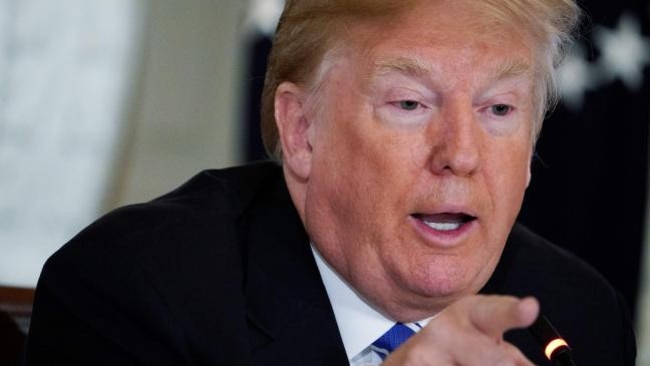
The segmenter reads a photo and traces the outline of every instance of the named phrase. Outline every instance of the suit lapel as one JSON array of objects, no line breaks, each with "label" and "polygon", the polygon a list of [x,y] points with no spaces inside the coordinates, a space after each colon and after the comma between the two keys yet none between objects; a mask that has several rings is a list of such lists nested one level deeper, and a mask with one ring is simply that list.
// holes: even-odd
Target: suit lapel
[{"label": "suit lapel", "polygon": [[348,363],[333,312],[309,245],[309,239],[288,194],[283,178],[274,181],[270,188],[255,199],[255,204],[243,215],[240,230],[247,245],[245,284],[245,298],[253,351],[253,364],[279,364],[344,365]]}]

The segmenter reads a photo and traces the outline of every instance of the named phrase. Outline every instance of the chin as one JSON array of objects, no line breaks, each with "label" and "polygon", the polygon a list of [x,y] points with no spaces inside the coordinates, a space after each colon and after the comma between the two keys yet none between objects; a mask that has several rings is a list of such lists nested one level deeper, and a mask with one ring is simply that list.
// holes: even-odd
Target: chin
[{"label": "chin", "polygon": [[477,274],[469,275],[465,272],[456,268],[440,272],[440,268],[436,268],[431,271],[427,271],[427,273],[422,273],[412,282],[410,287],[416,292],[429,298],[448,299],[455,300],[465,296],[474,294],[478,292],[482,286],[477,279]]}]

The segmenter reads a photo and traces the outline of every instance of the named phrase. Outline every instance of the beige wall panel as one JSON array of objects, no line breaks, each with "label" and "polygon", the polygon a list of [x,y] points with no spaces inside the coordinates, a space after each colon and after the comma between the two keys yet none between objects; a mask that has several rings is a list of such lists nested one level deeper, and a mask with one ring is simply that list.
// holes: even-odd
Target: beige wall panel
[{"label": "beige wall panel", "polygon": [[174,188],[202,169],[232,165],[239,161],[238,131],[241,90],[239,69],[243,34],[240,25],[244,15],[246,1],[189,0],[149,0],[148,24],[138,89],[135,93],[130,116],[131,128],[124,132],[124,153],[117,175],[116,190],[106,205],[110,207],[151,199]]}]

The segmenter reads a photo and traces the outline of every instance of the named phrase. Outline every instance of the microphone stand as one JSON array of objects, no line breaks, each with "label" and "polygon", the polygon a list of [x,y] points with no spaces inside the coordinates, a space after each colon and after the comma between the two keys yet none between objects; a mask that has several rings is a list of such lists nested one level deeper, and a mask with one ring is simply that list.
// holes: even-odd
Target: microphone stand
[{"label": "microphone stand", "polygon": [[576,366],[576,365],[572,357],[572,351],[567,343],[558,333],[545,316],[541,315],[538,318],[528,329],[533,336],[543,348],[545,354],[548,359],[552,361],[555,366]]}]

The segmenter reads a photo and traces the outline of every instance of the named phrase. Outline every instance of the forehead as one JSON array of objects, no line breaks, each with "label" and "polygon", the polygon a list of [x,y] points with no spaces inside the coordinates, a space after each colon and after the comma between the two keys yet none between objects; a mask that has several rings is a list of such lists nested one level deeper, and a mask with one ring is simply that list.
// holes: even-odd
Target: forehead
[{"label": "forehead", "polygon": [[[496,41],[505,38],[527,38],[526,33],[532,33],[531,24],[525,21],[525,15],[517,12],[504,12],[495,5],[493,1],[476,0],[400,0],[401,5],[391,7],[376,5],[383,10],[360,17],[358,9],[343,17],[345,19],[343,26],[354,33],[360,32],[364,28],[372,33],[391,33],[398,36],[411,30],[419,30],[420,35],[425,37],[435,30],[449,31],[447,35],[455,34],[459,35],[454,39],[462,38],[471,33],[477,38]],[[410,35],[417,37],[417,33]]]},{"label": "forehead", "polygon": [[490,16],[489,12],[469,5],[467,1],[466,0],[420,2],[397,14],[389,22],[384,18],[377,22],[370,21],[360,22],[349,27],[347,34],[342,43],[345,53],[360,56],[359,59],[366,61],[364,68],[368,73],[380,73],[394,70],[411,74],[434,74],[450,70],[437,70],[440,65],[435,61],[441,59],[452,60],[459,70],[476,67],[476,63],[487,64],[482,66],[493,69],[493,73],[500,77],[532,72],[533,64],[533,45],[529,36],[519,28],[514,20],[510,23]]}]

